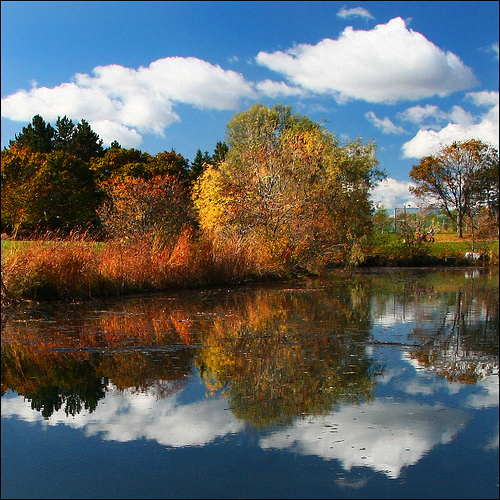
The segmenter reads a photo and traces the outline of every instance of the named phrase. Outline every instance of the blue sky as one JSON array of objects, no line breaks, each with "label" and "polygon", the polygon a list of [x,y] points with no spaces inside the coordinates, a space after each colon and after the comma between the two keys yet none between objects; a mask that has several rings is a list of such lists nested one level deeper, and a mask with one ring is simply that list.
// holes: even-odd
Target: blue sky
[{"label": "blue sky", "polygon": [[300,1],[199,2],[3,1],[1,5],[1,143],[3,148],[38,113],[53,125],[58,116],[87,120],[107,145],[116,138],[124,147],[133,147],[153,154],[174,149],[192,162],[198,149],[212,153],[217,142],[225,139],[226,125],[236,113],[244,111],[254,103],[291,105],[293,110],[323,124],[343,142],[360,137],[377,143],[377,159],[390,178],[373,193],[373,199],[389,208],[415,202],[408,193],[410,167],[445,143],[474,137],[498,147],[499,69],[499,3],[491,1],[328,2]]}]

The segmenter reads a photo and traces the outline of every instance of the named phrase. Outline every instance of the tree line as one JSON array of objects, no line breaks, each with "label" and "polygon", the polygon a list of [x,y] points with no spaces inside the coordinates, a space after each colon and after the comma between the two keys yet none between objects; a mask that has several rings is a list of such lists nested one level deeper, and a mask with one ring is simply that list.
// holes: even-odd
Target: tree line
[{"label": "tree line", "polygon": [[343,144],[333,135],[307,117],[293,113],[290,106],[276,105],[271,109],[256,103],[248,110],[235,115],[227,126],[225,141],[217,143],[213,155],[199,151],[192,163],[173,150],[152,155],[136,149],[124,149],[115,140],[107,150],[85,120],[76,125],[66,117],[58,118],[55,128],[38,115],[2,152],[2,231],[12,232],[19,229],[43,229],[54,230],[84,228],[98,229],[106,237],[127,237],[154,232],[170,238],[188,225],[221,242],[228,238],[253,243],[283,261],[301,265],[307,261],[325,257],[334,248],[344,245],[352,248],[367,236],[371,213],[370,190],[385,175],[378,168],[374,143],[357,140]]},{"label": "tree line", "polygon": [[76,125],[66,117],[58,117],[55,127],[45,121],[40,115],[36,115],[28,125],[9,142],[9,147],[2,150],[1,163],[2,192],[1,203],[1,231],[10,234],[16,233],[20,230],[25,232],[62,231],[85,228],[100,232],[103,228],[100,208],[109,205],[109,191],[120,181],[123,185],[134,180],[145,184],[155,177],[169,177],[169,181],[187,186],[193,183],[201,172],[205,163],[222,161],[228,147],[222,142],[217,143],[213,155],[199,151],[192,163],[174,150],[166,151],[153,155],[134,149],[123,148],[117,141],[113,141],[108,149],[103,147],[103,142],[84,119]]},{"label": "tree line", "polygon": [[[198,150],[192,163],[173,149],[152,155],[133,148],[123,148],[116,140],[107,148],[85,120],[75,125],[71,119],[58,117],[54,128],[38,114],[1,152],[1,231],[12,234],[20,230],[68,231],[86,229],[106,238],[129,238],[154,233],[168,241],[188,226],[222,245],[229,240],[249,244],[293,268],[327,261],[340,252],[344,259],[356,261],[372,231],[374,210],[369,197],[372,188],[387,176],[378,166],[375,143],[358,138],[345,144],[322,126],[280,104],[270,108],[258,103],[238,114],[227,124],[225,140],[217,143],[212,154]],[[424,158],[411,169],[410,176],[415,183],[414,194],[433,203],[456,221],[460,237],[466,220],[475,221],[482,214],[498,231],[498,150],[477,140],[454,144]]]}]

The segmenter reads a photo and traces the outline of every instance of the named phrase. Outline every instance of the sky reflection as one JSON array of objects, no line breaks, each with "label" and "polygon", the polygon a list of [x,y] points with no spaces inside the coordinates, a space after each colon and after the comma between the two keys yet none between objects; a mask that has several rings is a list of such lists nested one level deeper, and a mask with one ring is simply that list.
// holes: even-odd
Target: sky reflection
[{"label": "sky reflection", "polygon": [[[325,460],[338,460],[347,472],[354,467],[369,467],[393,479],[399,477],[402,469],[416,463],[437,445],[448,443],[459,435],[470,419],[470,413],[464,409],[449,408],[442,404],[423,404],[417,400],[405,402],[400,398],[385,397],[363,405],[343,405],[322,416],[307,415],[296,419],[292,425],[262,435],[258,443],[262,449],[280,449],[303,455],[314,455]],[[216,394],[187,404],[180,392],[163,399],[156,399],[154,394],[145,392],[119,391],[111,383],[107,389],[106,396],[93,413],[83,412],[69,418],[61,408],[45,421],[39,413],[32,410],[29,402],[20,397],[2,397],[2,418],[15,418],[29,422],[39,422],[44,426],[64,425],[81,430],[88,436],[99,436],[104,440],[123,442],[142,439],[153,440],[166,447],[183,447],[204,446],[226,436],[244,432],[248,424],[235,417],[228,406],[228,399]],[[481,391],[465,396],[465,406],[478,409],[498,406],[499,390],[498,375],[491,375],[478,382]],[[409,381],[399,384],[400,389],[409,395],[428,394],[444,389],[456,394],[464,387],[437,379],[424,389],[416,374]],[[489,449],[499,447],[498,426],[496,436],[492,436],[486,445]],[[398,378],[398,373],[393,373],[381,380],[382,384]],[[182,391],[189,391],[189,385]],[[191,384],[198,384],[194,379]]]},{"label": "sky reflection", "polygon": [[[234,443],[254,460],[256,455],[315,461],[351,474],[340,487],[357,480],[357,467],[392,480],[401,480],[408,468],[424,461],[425,457],[439,455],[443,465],[460,451],[462,464],[481,453],[489,467],[497,458],[499,444],[498,301],[491,289],[478,280],[471,287],[463,278],[453,287],[440,275],[432,282],[425,275],[402,287],[391,278],[370,281],[359,278],[357,286],[347,287],[300,284],[295,288],[252,288],[236,296],[230,293],[209,301],[198,299],[189,308],[186,300],[179,311],[174,301],[159,298],[128,303],[123,301],[95,314],[75,308],[75,325],[70,325],[62,308],[45,325],[36,318],[11,318],[2,329],[2,420],[18,426],[21,431],[2,434],[2,446],[17,451],[19,435],[28,426],[49,436],[67,428],[79,435],[123,451],[126,443],[148,442],[152,449],[159,445],[165,452],[203,454],[202,462],[210,461],[215,446],[230,454]],[[76,411],[67,412],[73,397],[80,403]],[[185,338],[196,339],[195,343],[183,343]]]}]

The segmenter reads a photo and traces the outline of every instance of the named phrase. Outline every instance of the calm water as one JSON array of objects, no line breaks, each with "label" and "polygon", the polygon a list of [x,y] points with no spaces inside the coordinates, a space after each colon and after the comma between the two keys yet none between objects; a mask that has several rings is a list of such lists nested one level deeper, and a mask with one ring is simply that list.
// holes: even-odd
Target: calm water
[{"label": "calm water", "polygon": [[1,498],[499,498],[499,309],[498,270],[439,270],[382,270],[275,284],[151,295],[78,304],[53,304],[2,313]]}]

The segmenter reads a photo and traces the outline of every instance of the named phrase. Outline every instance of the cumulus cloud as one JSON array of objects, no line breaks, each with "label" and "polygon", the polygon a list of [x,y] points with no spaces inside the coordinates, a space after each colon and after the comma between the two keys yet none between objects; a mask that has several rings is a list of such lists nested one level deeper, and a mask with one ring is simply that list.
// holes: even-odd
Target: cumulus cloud
[{"label": "cumulus cloud", "polygon": [[[103,134],[101,138],[106,142],[116,139],[126,147],[136,147],[140,142],[140,134],[147,133],[164,134],[165,128],[181,120],[174,108],[176,103],[188,104],[201,109],[229,110],[238,108],[241,98],[256,98],[258,94],[251,83],[247,82],[242,75],[193,57],[167,57],[152,62],[148,67],[130,68],[119,65],[97,66],[91,74],[76,74],[73,81],[51,88],[34,86],[29,90],[21,90],[2,99],[2,116],[15,121],[30,121],[35,114],[39,114],[49,121],[55,121],[58,116],[67,116],[77,121],[85,118],[96,131],[100,130]],[[118,137],[107,134],[116,133]]]},{"label": "cumulus cloud", "polygon": [[362,17],[370,19],[374,19],[374,18],[370,13],[369,11],[361,7],[357,7],[349,9],[348,9],[344,6],[337,14],[338,17],[346,19],[352,17]]},{"label": "cumulus cloud", "polygon": [[374,112],[370,111],[365,114],[365,116],[375,127],[379,129],[385,134],[403,134],[407,132],[401,127],[396,125],[387,117],[380,119],[376,116]]},{"label": "cumulus cloud", "polygon": [[375,187],[372,191],[370,197],[371,201],[377,206],[383,205],[387,209],[398,207],[409,206],[415,207],[419,206],[420,201],[409,192],[409,188],[413,183],[401,181],[391,178],[387,178],[387,179]]},{"label": "cumulus cloud", "polygon": [[386,24],[381,24],[370,30],[355,30],[349,26],[340,35],[338,39],[324,39],[315,45],[300,44],[285,51],[278,51],[273,53],[261,52],[255,57],[258,63],[284,75],[290,83],[319,94],[332,94],[340,104],[351,98],[377,103],[394,103],[405,100],[417,100],[435,95],[446,96],[454,92],[474,87],[478,82],[471,69],[466,66],[457,55],[442,50],[419,33],[407,28],[404,20],[398,17],[391,20]]},{"label": "cumulus cloud", "polygon": [[[432,154],[437,150],[456,141],[463,141],[471,139],[478,139],[499,148],[499,93],[494,91],[469,92],[465,97],[477,107],[487,108],[485,112],[477,116],[464,110],[461,106],[454,106],[449,113],[444,113],[436,109],[433,116],[438,116],[441,120],[446,118],[448,122],[446,126],[429,129],[423,126],[411,140],[403,144],[402,149],[404,158],[419,158]],[[408,116],[412,116],[412,111]]]}]

